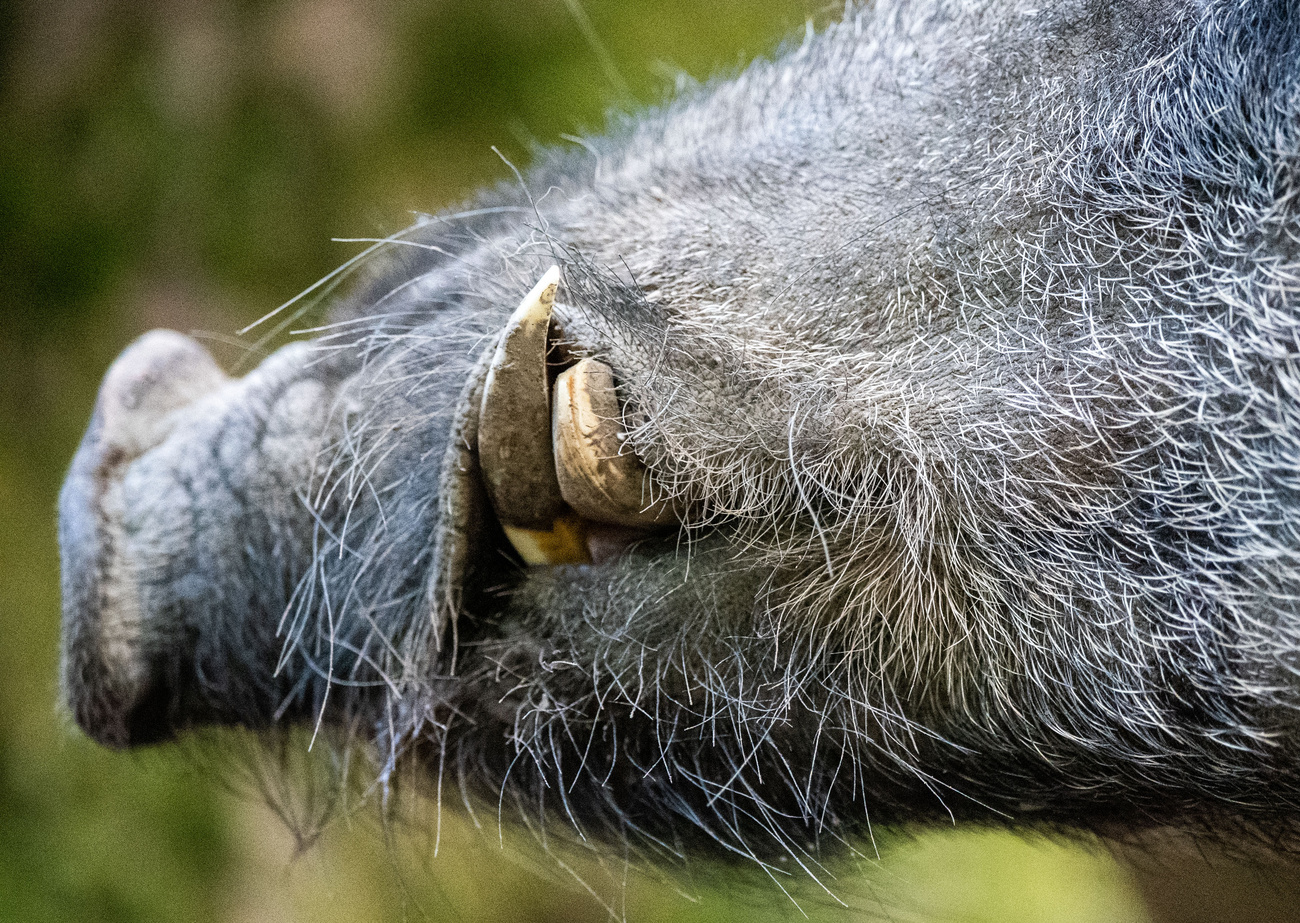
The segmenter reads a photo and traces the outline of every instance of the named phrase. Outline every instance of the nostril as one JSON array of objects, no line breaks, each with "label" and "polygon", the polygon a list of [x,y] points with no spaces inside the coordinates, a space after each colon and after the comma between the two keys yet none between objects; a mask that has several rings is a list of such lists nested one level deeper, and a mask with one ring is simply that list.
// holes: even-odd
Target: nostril
[{"label": "nostril", "polygon": [[103,453],[126,461],[136,457],[163,441],[170,430],[169,415],[217,389],[228,380],[206,349],[190,337],[169,330],[154,330],[140,337],[123,352],[109,369],[101,386],[97,408],[101,424],[100,437]]}]

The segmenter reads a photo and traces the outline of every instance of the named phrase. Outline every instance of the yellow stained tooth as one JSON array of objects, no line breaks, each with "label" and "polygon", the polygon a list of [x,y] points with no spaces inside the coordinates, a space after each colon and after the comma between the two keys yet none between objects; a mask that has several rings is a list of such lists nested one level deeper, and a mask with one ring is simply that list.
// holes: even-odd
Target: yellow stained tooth
[{"label": "yellow stained tooth", "polygon": [[508,321],[487,370],[480,407],[477,442],[480,467],[486,491],[508,540],[527,565],[590,563],[584,524],[563,501],[556,476],[551,437],[551,412],[547,367],[548,329],[560,276],[558,267],[551,267],[521,302]]},{"label": "yellow stained tooth", "polygon": [[592,563],[587,544],[585,523],[576,514],[569,512],[554,520],[550,530],[539,530],[525,529],[503,524],[503,529],[512,546],[527,565],[551,565]]},{"label": "yellow stained tooth", "polygon": [[610,366],[588,357],[557,377],[552,426],[557,479],[562,498],[579,514],[596,522],[634,527],[651,528],[675,521],[674,509],[661,498],[662,492],[654,490],[649,474],[638,458],[624,448],[621,438],[621,414]]}]

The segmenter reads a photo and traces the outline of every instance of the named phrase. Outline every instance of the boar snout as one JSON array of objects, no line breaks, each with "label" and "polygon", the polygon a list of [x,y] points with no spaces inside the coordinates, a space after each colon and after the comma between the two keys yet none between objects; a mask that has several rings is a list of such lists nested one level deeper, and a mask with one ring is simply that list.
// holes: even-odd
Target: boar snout
[{"label": "boar snout", "polygon": [[132,461],[163,442],[176,423],[177,412],[220,388],[228,379],[203,347],[187,336],[158,329],[139,338],[111,365],[102,383],[91,422],[74,459],[60,498],[60,529],[65,647],[62,678],[76,720],[93,739],[112,747],[151,742],[165,736],[159,709],[166,696],[161,667],[142,642],[148,630],[139,598],[136,569],[122,521],[122,481]]},{"label": "boar snout", "polygon": [[274,673],[275,628],[309,553],[286,536],[311,532],[301,501],[285,484],[303,484],[317,453],[337,385],[329,364],[304,344],[287,345],[241,379],[227,378],[202,346],[181,334],[155,330],[130,345],[106,373],[89,427],[71,466],[59,506],[62,555],[64,695],[78,724],[94,739],[115,749],[162,741],[192,722],[251,721],[284,705],[287,690]]}]

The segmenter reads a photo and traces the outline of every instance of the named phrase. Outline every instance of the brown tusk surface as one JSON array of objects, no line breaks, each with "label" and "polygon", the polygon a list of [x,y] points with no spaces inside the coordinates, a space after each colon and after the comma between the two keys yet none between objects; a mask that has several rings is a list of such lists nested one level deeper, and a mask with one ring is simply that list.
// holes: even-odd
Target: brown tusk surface
[{"label": "brown tusk surface", "polygon": [[623,448],[621,414],[612,371],[607,365],[587,357],[557,377],[552,425],[557,481],[564,500],[581,515],[596,522],[650,529],[676,521],[674,510],[654,488],[648,472],[636,456]]},{"label": "brown tusk surface", "polygon": [[480,411],[478,450],[484,481],[493,507],[502,524],[528,529],[549,529],[553,521],[564,512],[564,504],[554,472],[555,466],[550,437],[550,406],[546,362],[550,314],[559,282],[559,269],[553,266],[525,297],[507,323],[488,368]]},{"label": "brown tusk surface", "polygon": [[558,267],[551,267],[522,301],[509,320],[487,369],[480,408],[477,438],[479,462],[487,494],[508,539],[527,565],[585,563],[590,561],[580,523],[565,504],[556,477],[551,438],[551,415],[547,363],[549,319],[560,279]]}]

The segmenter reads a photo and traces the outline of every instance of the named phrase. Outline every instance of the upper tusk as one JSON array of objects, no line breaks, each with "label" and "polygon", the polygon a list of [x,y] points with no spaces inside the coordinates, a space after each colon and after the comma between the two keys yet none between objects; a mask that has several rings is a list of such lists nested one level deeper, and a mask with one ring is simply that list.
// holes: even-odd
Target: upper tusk
[{"label": "upper tusk", "polygon": [[653,527],[675,521],[675,511],[656,491],[647,470],[635,455],[623,448],[621,414],[611,367],[588,357],[557,377],[552,426],[557,478],[562,498],[581,515],[596,522],[637,527]]},{"label": "upper tusk", "polygon": [[548,326],[559,280],[559,267],[551,267],[522,301],[509,320],[488,367],[482,399],[477,444],[484,482],[497,516],[504,525],[528,529],[549,529],[554,520],[564,512],[564,503],[555,474],[555,466],[550,437],[550,403],[546,363]]},{"label": "upper tusk", "polygon": [[521,302],[509,320],[487,369],[479,412],[477,439],[479,463],[486,491],[507,538],[527,565],[586,563],[590,561],[581,522],[565,504],[557,481],[551,439],[551,415],[547,361],[549,324],[560,276],[558,267],[551,267]]}]

